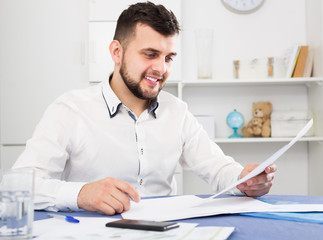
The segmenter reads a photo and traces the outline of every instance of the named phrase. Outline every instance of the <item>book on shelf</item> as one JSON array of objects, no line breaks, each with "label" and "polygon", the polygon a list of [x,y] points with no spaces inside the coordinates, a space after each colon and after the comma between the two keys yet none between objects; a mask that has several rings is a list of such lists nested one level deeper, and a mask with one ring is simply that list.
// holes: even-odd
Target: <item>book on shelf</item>
[{"label": "book on shelf", "polygon": [[313,49],[309,49],[308,52],[307,57],[305,63],[303,74],[303,77],[311,77],[312,75],[313,66],[314,56],[314,51]]},{"label": "book on shelf", "polygon": [[287,49],[284,54],[285,65],[286,67],[286,78],[289,78],[293,76],[293,74],[298,57],[300,49],[300,46],[298,45],[296,45],[291,48]]},{"label": "book on shelf", "polygon": [[308,46],[306,45],[299,47],[299,52],[296,63],[292,77],[303,77],[303,75],[305,64],[308,54]]}]

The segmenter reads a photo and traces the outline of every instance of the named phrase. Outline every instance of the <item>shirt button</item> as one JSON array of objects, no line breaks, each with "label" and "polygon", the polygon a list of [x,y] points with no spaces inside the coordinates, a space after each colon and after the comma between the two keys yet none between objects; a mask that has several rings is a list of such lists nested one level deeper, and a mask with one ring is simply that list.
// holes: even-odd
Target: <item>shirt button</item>
[{"label": "shirt button", "polygon": [[139,185],[142,185],[143,183],[143,179],[140,179],[139,181]]}]

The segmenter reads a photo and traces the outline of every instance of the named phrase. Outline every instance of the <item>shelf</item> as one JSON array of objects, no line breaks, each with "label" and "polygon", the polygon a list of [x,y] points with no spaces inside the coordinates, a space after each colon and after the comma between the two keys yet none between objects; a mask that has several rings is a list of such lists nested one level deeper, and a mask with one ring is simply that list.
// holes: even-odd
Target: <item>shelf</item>
[{"label": "shelf", "polygon": [[182,83],[179,81],[169,80],[171,81],[167,81],[165,86],[168,87],[177,87],[179,83]]},{"label": "shelf", "polygon": [[[225,138],[216,138],[212,140],[216,143],[261,143],[265,142],[265,143],[284,142],[289,142],[294,138],[290,137],[275,137],[273,138],[237,138],[233,139]],[[297,141],[302,142],[321,142],[323,141],[323,137],[318,137],[314,136],[316,137],[304,137]]]},{"label": "shelf", "polygon": [[[193,81],[178,81],[170,80],[166,82],[166,87],[178,87],[181,83],[182,87],[189,86],[198,86],[202,87],[215,86],[229,86],[236,85],[234,86],[242,85],[240,86],[246,85],[244,86],[253,85],[293,85],[316,84],[320,85],[323,84],[323,77],[313,77],[309,78],[277,78],[255,79],[233,79],[219,80],[211,79],[205,80],[207,79],[201,79]],[[101,82],[93,82],[92,80],[91,84],[96,84]]]},{"label": "shelf", "polygon": [[229,86],[236,85],[234,86],[242,85],[240,86],[257,85],[295,85],[314,84],[312,83],[321,85],[323,82],[323,77],[312,77],[308,78],[276,78],[254,79],[231,79],[219,80],[211,79],[207,80],[205,79],[201,79],[193,81],[178,81],[180,82],[175,81],[171,81],[167,82],[166,86],[175,86],[179,84],[181,84],[183,87],[188,86],[199,86],[203,87],[208,86]]}]

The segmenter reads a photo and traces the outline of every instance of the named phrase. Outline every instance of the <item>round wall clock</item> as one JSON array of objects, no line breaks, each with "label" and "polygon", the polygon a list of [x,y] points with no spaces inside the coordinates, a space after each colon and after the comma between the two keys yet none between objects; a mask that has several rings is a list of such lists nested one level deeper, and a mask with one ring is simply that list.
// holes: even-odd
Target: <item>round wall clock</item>
[{"label": "round wall clock", "polygon": [[225,7],[231,11],[237,13],[244,14],[251,13],[257,10],[261,7],[265,0],[221,0]]}]

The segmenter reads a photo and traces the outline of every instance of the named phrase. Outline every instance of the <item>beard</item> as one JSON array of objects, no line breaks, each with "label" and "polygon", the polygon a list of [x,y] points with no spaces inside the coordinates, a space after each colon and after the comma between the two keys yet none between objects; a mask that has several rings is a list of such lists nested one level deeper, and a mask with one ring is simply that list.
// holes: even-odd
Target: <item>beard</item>
[{"label": "beard", "polygon": [[[140,84],[143,80],[147,74],[147,72],[146,71],[142,73],[142,75],[140,77],[140,81],[137,81],[130,77],[128,71],[127,72],[127,67],[124,61],[122,59],[122,63],[119,71],[120,75],[123,80],[125,84],[132,94],[133,94],[138,98],[145,100],[151,100],[156,99],[159,93],[162,89],[161,82],[159,82],[159,88],[157,93],[153,92],[144,91]],[[159,76],[160,76],[160,74],[154,74],[152,75]],[[163,81],[163,77],[162,79],[159,81]]]}]

